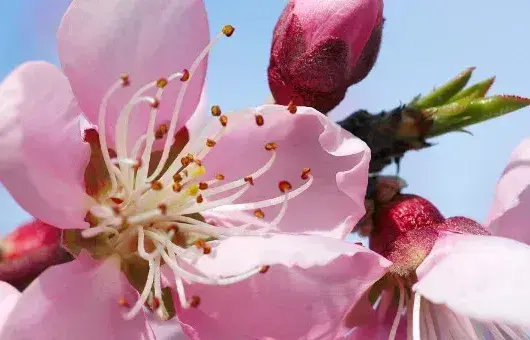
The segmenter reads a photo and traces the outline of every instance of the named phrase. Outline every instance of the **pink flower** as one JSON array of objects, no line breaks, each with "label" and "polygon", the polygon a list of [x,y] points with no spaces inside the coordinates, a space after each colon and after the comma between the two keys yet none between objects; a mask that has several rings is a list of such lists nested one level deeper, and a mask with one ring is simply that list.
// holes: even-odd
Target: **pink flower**
[{"label": "pink flower", "polygon": [[275,27],[268,72],[270,88],[277,104],[285,104],[291,103],[313,107],[326,114],[342,101],[348,87],[364,79],[373,67],[377,58],[381,41],[383,21],[383,0],[290,0]]},{"label": "pink flower", "polygon": [[37,220],[18,227],[4,238],[1,243],[0,281],[3,280],[16,287],[17,289],[22,290],[28,285],[41,273],[49,266],[65,262],[71,259],[69,255],[61,246],[61,230]]},{"label": "pink flower", "polygon": [[[379,222],[375,223],[375,236],[370,245],[393,263],[384,279],[372,288],[370,295],[372,300],[378,298],[374,306],[366,300],[358,304],[347,320],[363,317],[363,321],[350,325],[355,327],[346,339],[497,339],[527,339],[523,329],[530,326],[530,319],[526,310],[530,297],[522,287],[530,282],[527,267],[530,256],[530,246],[515,240],[491,235],[477,223],[462,217],[445,219],[431,203],[417,196],[405,195],[382,209],[378,214]],[[505,198],[515,196],[496,197],[497,203],[506,204]]]},{"label": "pink flower", "polygon": [[[210,108],[214,117],[201,128],[187,126],[201,95],[208,51],[221,35],[208,44],[208,25],[202,1],[129,0],[103,1],[73,0],[58,32],[62,70],[41,61],[21,65],[0,85],[0,144],[4,151],[0,157],[0,179],[18,202],[38,219],[63,229],[64,243],[77,259],[48,269],[24,291],[8,319],[0,337],[11,339],[153,339],[145,304],[163,317],[170,317],[173,303],[184,332],[196,339],[280,338],[333,339],[340,331],[341,320],[355,301],[344,298],[353,290],[361,292],[380,277],[389,263],[364,248],[341,241],[363,215],[369,156],[368,146],[313,109],[269,105],[224,114],[218,106]],[[234,29],[227,25],[222,32],[230,37]]]}]

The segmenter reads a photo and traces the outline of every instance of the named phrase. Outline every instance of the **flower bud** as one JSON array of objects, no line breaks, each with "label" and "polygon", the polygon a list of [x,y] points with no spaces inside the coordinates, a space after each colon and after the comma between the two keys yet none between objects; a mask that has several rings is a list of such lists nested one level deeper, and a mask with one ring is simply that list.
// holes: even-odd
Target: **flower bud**
[{"label": "flower bud", "polygon": [[375,64],[381,41],[383,21],[383,0],[290,0],[275,27],[268,71],[269,86],[277,104],[286,105],[291,102],[297,105],[313,107],[326,114],[342,101],[348,87],[364,79]]},{"label": "flower bud", "polygon": [[404,194],[395,197],[392,201],[384,204],[378,208],[374,217],[374,221],[373,232],[370,236],[370,248],[375,251],[385,256],[393,242],[401,235],[411,230],[432,227],[441,223],[445,220],[443,216],[437,208],[429,201],[419,196],[408,194]]},{"label": "flower bud", "polygon": [[72,259],[70,256],[61,246],[61,230],[37,220],[21,226],[16,229],[1,241],[0,280],[7,282],[16,287],[17,289],[22,290],[28,285],[41,273],[47,268],[53,265],[66,262]]},{"label": "flower bud", "polygon": [[430,252],[436,241],[446,233],[452,233],[478,235],[489,235],[488,231],[478,223],[468,218],[462,217],[453,217],[445,219],[438,209],[429,201],[417,195],[405,194],[399,194],[391,200],[377,207],[373,216],[373,226],[370,238],[370,248],[384,256],[393,263],[389,269],[391,273],[405,277],[411,275],[422,262]]}]

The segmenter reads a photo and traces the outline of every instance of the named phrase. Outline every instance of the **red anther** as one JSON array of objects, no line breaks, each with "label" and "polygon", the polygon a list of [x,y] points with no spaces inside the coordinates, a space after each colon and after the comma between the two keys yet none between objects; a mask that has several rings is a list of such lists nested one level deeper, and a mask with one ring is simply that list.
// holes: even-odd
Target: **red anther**
[{"label": "red anther", "polygon": [[265,265],[261,267],[259,271],[259,273],[263,274],[267,272],[270,268],[270,266],[269,265]]},{"label": "red anther", "polygon": [[264,119],[262,115],[255,115],[255,120],[257,125],[259,126],[263,126],[264,124]]},{"label": "red anther", "polygon": [[189,80],[190,76],[189,70],[185,69],[182,71],[182,75],[180,79],[183,82],[185,82]]},{"label": "red anther", "polygon": [[301,177],[304,181],[305,180],[309,179],[309,177],[311,173],[311,169],[309,168],[306,168],[302,169],[302,171]]},{"label": "red anther", "polygon": [[287,181],[280,181],[278,185],[280,191],[284,193],[292,189],[292,185]]},{"label": "red anther", "polygon": [[268,151],[276,150],[277,148],[277,144],[272,142],[271,143],[267,143],[265,146],[265,149]]},{"label": "red anther", "polygon": [[254,211],[254,216],[258,218],[263,219],[265,216],[264,212],[262,211],[264,210],[258,209]]}]

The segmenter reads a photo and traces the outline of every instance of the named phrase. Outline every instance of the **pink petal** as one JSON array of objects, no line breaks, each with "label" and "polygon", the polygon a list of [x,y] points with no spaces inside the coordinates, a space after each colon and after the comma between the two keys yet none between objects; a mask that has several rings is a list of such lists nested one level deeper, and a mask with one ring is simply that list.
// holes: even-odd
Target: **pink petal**
[{"label": "pink petal", "polygon": [[150,325],[154,333],[156,340],[186,340],[188,339],[181,328],[179,320],[175,317],[171,319],[166,321],[162,321],[157,315],[151,312],[147,311],[146,315],[149,321],[149,325]]},{"label": "pink petal", "polygon": [[530,139],[525,139],[515,150],[512,154],[505,170],[497,185],[492,208],[486,224],[491,230],[493,234],[515,239],[530,244],[530,230],[527,223],[530,217],[530,174]]},{"label": "pink petal", "polygon": [[225,286],[187,285],[186,294],[200,297],[199,307],[178,311],[179,319],[194,328],[201,340],[213,339],[331,339],[344,331],[343,320],[347,313],[368,288],[384,274],[390,263],[378,255],[365,248],[335,239],[316,236],[275,235],[268,237],[236,237],[225,240],[212,250],[212,255],[201,258],[197,264],[198,269],[208,274],[222,276],[242,273],[248,270],[265,265],[270,265],[268,271],[237,283]]},{"label": "pink petal", "polygon": [[2,150],[0,157],[0,179],[17,202],[32,215],[45,222],[61,228],[83,228],[86,224],[83,220],[86,215],[89,199],[85,192],[83,182],[84,171],[88,163],[90,152],[88,145],[83,142],[79,124],[80,112],[73,97],[67,80],[55,66],[44,62],[29,62],[14,70],[0,86],[0,114],[3,118],[0,124],[0,146]]},{"label": "pink petal", "polygon": [[20,298],[21,294],[17,289],[5,282],[0,281],[0,333],[11,312]]},{"label": "pink petal", "polygon": [[[255,109],[264,116],[264,126],[258,126],[253,115],[238,113],[229,117],[228,126],[232,123],[232,128],[203,160],[209,174],[223,173],[227,180],[240,179],[251,174],[269,161],[272,153],[263,147],[268,143],[273,142],[277,143],[277,158],[271,169],[254,181],[255,185],[235,203],[248,203],[272,198],[283,195],[278,188],[279,181],[288,180],[295,190],[306,182],[301,177],[302,168],[309,167],[315,180],[308,190],[288,202],[288,207],[279,227],[282,232],[333,232],[344,237],[349,233],[364,214],[364,201],[370,156],[369,150],[365,143],[350,134],[312,108],[299,107],[296,114],[290,114],[284,106],[266,105]],[[263,209],[266,220],[272,220],[279,212],[281,204],[273,207]]]},{"label": "pink petal", "polygon": [[529,327],[530,323],[530,315],[528,311],[528,301],[530,301],[530,292],[527,287],[530,283],[530,273],[527,268],[530,261],[530,246],[510,239],[490,236],[460,235],[449,235],[436,243],[431,253],[417,270],[419,281],[413,289],[434,304],[444,304],[456,313],[484,321],[505,322],[509,324]]},{"label": "pink petal", "polygon": [[[104,94],[120,77],[124,72],[130,75],[131,86],[126,89],[122,89],[111,99],[107,117],[107,131],[110,140],[114,139],[114,127],[120,109],[127,103],[134,92],[148,83],[189,68],[209,41],[209,29],[204,5],[201,0],[184,0],[178,1],[156,0],[145,1],[139,0],[101,1],[81,0],[74,0],[65,15],[58,33],[60,61],[83,111],[92,123],[97,124],[98,110]],[[176,131],[184,125],[199,101],[206,71],[206,61],[203,61],[192,76],[180,113],[179,124]],[[170,120],[178,93],[183,84],[178,78],[167,86],[162,98],[157,119],[159,123]],[[130,129],[132,142],[145,132],[148,119],[145,103],[140,112],[133,113]],[[155,88],[147,94],[155,95]]]},{"label": "pink petal", "polygon": [[128,310],[117,302],[123,298],[132,304],[136,301],[138,294],[127,281],[125,277],[119,270],[119,262],[111,258],[102,262],[93,260],[87,253],[81,253],[76,261],[52,267],[46,271],[26,289],[7,321],[0,338],[13,340],[24,339],[84,340],[99,339],[136,339],[141,340],[154,339],[145,316],[141,311],[132,321],[124,321],[123,314]]}]

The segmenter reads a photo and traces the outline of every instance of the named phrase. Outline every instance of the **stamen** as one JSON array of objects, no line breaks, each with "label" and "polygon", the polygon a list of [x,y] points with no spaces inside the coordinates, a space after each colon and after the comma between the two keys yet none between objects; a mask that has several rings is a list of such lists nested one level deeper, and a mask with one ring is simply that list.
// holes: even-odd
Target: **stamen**
[{"label": "stamen", "polygon": [[[153,296],[153,307],[156,311],[160,306],[160,299],[155,296],[154,298]],[[156,279],[156,276],[155,277]]]},{"label": "stamen", "polygon": [[263,219],[265,216],[264,212],[262,211],[264,210],[258,209],[254,211],[254,216],[256,216],[258,218]]},{"label": "stamen", "polygon": [[[236,204],[227,205],[218,207],[214,209],[215,212],[238,211],[259,209],[268,207],[276,205],[282,203],[285,197],[283,195],[274,198],[255,202]],[[288,192],[287,196],[289,200],[294,198],[302,193],[310,187],[313,181],[313,177],[311,175],[308,181],[300,187],[292,191]]]},{"label": "stamen", "polygon": [[158,255],[159,257],[159,252],[156,250],[148,254],[145,248],[145,235],[144,228],[140,226],[139,228],[138,226],[138,241],[137,250],[140,257],[147,261],[151,261],[157,257]]},{"label": "stamen", "polygon": [[163,138],[167,133],[168,132],[168,128],[166,124],[160,124],[155,133],[155,139],[159,140]]},{"label": "stamen", "polygon": [[285,193],[286,192],[292,189],[292,185],[287,181],[280,181],[278,185],[281,192]]},{"label": "stamen", "polygon": [[151,189],[155,191],[158,191],[163,189],[163,184],[159,181],[155,181],[151,182]]},{"label": "stamen", "polygon": [[[204,192],[206,196],[214,195],[223,192],[234,189],[248,183],[252,182],[253,185],[254,180],[258,178],[268,171],[272,166],[276,158],[276,152],[273,152],[271,157],[267,163],[253,173],[240,180],[238,180],[221,185],[214,188],[211,188]],[[225,177],[221,174],[219,174],[215,177],[220,180],[224,180]]]},{"label": "stamen", "polygon": [[396,335],[397,331],[400,321],[404,307],[404,303],[405,295],[404,287],[400,280],[397,280],[397,281],[399,288],[399,300],[398,307],[389,335],[388,340],[394,340]]},{"label": "stamen", "polygon": [[208,184],[205,182],[200,182],[199,184],[199,188],[200,190],[204,190],[208,189]]},{"label": "stamen", "polygon": [[150,102],[150,106],[155,109],[159,107],[160,103],[158,99],[154,97],[152,98],[151,98]]},{"label": "stamen", "polygon": [[213,105],[211,108],[211,114],[216,117],[221,116],[222,112],[221,107],[217,105]]},{"label": "stamen", "polygon": [[89,228],[81,231],[81,235],[85,238],[91,238],[106,232],[111,233],[115,235],[119,235],[119,232],[114,228],[106,226],[98,226],[96,227]]},{"label": "stamen", "polygon": [[265,265],[261,267],[259,271],[260,274],[263,274],[267,272],[270,268],[270,266],[269,265]]},{"label": "stamen", "polygon": [[[168,134],[170,135],[174,135],[180,110],[181,110],[182,104],[190,82],[184,82],[179,92],[175,105],[170,123]],[[196,59],[191,66],[189,70],[190,77],[192,77],[194,73],[215,43],[216,43],[222,38],[222,34],[215,37],[203,50]],[[164,166],[168,158],[171,145],[172,141],[167,138],[164,147],[161,158],[155,170],[147,180],[151,180],[158,177]]]},{"label": "stamen", "polygon": [[211,139],[207,139],[206,142],[206,146],[210,147],[210,148],[215,146],[216,145],[216,141],[215,141]]},{"label": "stamen", "polygon": [[153,283],[155,271],[154,261],[149,261],[149,269],[144,289],[141,294],[140,297],[132,309],[127,313],[123,316],[126,320],[130,320],[136,316],[136,315],[141,309],[147,300],[149,296]]},{"label": "stamen", "polygon": [[265,148],[267,151],[276,150],[277,148],[277,144],[275,143],[267,143],[265,146]]},{"label": "stamen", "polygon": [[123,199],[116,197],[112,197],[109,199],[115,203],[115,204],[119,205],[123,203],[124,201]]},{"label": "stamen", "polygon": [[125,298],[122,298],[118,300],[118,304],[121,306],[128,308],[130,308],[130,304],[129,303]]},{"label": "stamen", "polygon": [[413,318],[412,337],[413,340],[421,340],[420,325],[420,320],[421,300],[421,296],[419,293],[415,293],[414,296],[413,308],[412,315]]},{"label": "stamen", "polygon": [[153,306],[155,310],[158,310],[162,303],[163,306],[162,295],[161,278],[160,267],[161,257],[158,255],[155,260],[154,266],[155,270],[154,277],[154,289]]},{"label": "stamen", "polygon": [[304,168],[302,171],[301,177],[304,181],[305,180],[309,179],[309,177],[311,173],[311,169],[309,168]]},{"label": "stamen", "polygon": [[180,213],[183,215],[191,214],[200,212],[231,204],[234,201],[240,197],[248,190],[251,185],[247,185],[235,193],[229,196],[219,200],[207,203],[201,206],[192,206],[189,208],[185,209]]},{"label": "stamen", "polygon": [[[287,191],[290,190],[290,186],[289,189],[282,191],[286,194],[284,194],[284,199],[279,213],[278,214],[271,223],[272,225],[277,226],[284,216],[286,212],[289,200],[287,195]],[[280,190],[282,190],[281,187]]]},{"label": "stamen", "polygon": [[187,82],[190,78],[190,72],[186,69],[185,68],[182,72],[182,77],[181,75],[180,81],[185,82]]},{"label": "stamen", "polygon": [[192,296],[192,297],[188,302],[189,306],[193,308],[197,308],[199,306],[200,302],[200,298],[197,296]]},{"label": "stamen", "polygon": [[257,125],[259,126],[263,126],[264,124],[264,119],[262,115],[255,115],[255,120]]},{"label": "stamen", "polygon": [[160,211],[162,215],[166,215],[167,211],[167,209],[168,209],[166,204],[160,204],[159,203],[158,208]]},{"label": "stamen", "polygon": [[222,126],[225,127],[227,126],[228,121],[228,117],[225,115],[221,115],[219,118],[219,120]]},{"label": "stamen", "polygon": [[295,114],[297,111],[297,107],[292,100],[288,105],[287,110],[288,108],[288,110],[291,114]]},{"label": "stamen", "polygon": [[168,83],[168,80],[165,78],[159,78],[156,83],[156,86],[161,89],[166,87]]},{"label": "stamen", "polygon": [[224,27],[223,25],[222,32],[223,34],[228,37],[231,37],[235,30],[235,28],[231,25],[225,25]]},{"label": "stamen", "polygon": [[194,245],[198,248],[203,250],[203,253],[206,254],[210,254],[211,252],[211,246],[204,241],[203,239],[198,239],[200,240],[195,241]]},{"label": "stamen", "polygon": [[122,87],[126,87],[130,85],[130,79],[128,74],[125,73],[120,76],[121,82]]},{"label": "stamen", "polygon": [[225,176],[224,175],[219,173],[219,174],[216,175],[215,178],[220,181],[224,180],[225,178]]},{"label": "stamen", "polygon": [[113,170],[115,167],[111,162],[110,154],[109,154],[105,131],[106,127],[105,123],[105,119],[108,102],[111,96],[121,87],[127,86],[130,82],[127,75],[122,75],[121,79],[111,86],[107,92],[103,96],[99,109],[98,117],[99,137],[99,142],[101,147],[103,159],[108,171],[111,182],[111,188],[108,194],[109,196],[113,195],[117,188],[117,183],[115,174]]}]

